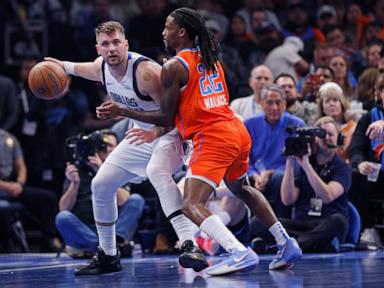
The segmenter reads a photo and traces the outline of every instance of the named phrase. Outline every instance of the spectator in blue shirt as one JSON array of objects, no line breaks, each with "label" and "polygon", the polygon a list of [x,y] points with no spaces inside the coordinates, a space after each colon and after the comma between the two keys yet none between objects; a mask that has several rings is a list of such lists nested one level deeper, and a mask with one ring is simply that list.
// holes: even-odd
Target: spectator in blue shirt
[{"label": "spectator in blue shirt", "polygon": [[249,118],[244,122],[252,139],[252,145],[250,155],[248,175],[253,186],[261,192],[265,194],[270,202],[274,202],[277,215],[282,216],[283,211],[279,211],[282,205],[279,205],[280,201],[279,193],[281,180],[285,166],[285,158],[284,154],[285,140],[289,135],[287,128],[292,125],[300,127],[306,126],[303,120],[286,112],[286,94],[277,84],[271,84],[264,87],[260,94],[260,99],[263,112],[257,116]]}]

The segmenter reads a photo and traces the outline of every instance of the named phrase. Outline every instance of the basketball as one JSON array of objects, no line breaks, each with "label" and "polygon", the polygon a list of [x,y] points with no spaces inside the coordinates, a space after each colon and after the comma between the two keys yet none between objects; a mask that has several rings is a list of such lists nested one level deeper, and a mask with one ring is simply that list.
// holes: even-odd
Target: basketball
[{"label": "basketball", "polygon": [[63,68],[59,65],[51,61],[45,61],[37,64],[31,69],[28,75],[28,84],[30,89],[35,96],[41,99],[47,100],[51,100],[60,98],[66,93],[69,83],[69,78],[66,74]]}]

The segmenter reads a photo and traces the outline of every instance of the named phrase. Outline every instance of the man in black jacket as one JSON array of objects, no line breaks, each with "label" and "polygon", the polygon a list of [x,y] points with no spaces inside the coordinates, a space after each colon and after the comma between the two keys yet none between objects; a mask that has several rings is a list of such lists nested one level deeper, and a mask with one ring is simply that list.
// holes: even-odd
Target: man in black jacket
[{"label": "man in black jacket", "polygon": [[[384,164],[383,152],[384,148],[384,111],[383,107],[384,95],[384,74],[380,74],[375,85],[375,92],[377,103],[367,114],[363,115],[358,123],[352,139],[349,154],[350,161],[354,169],[353,186],[351,193],[352,200],[356,205],[361,215],[363,232],[361,238],[361,242],[367,242],[381,246],[381,242],[380,237],[374,227],[375,222],[373,213],[369,203],[371,199],[380,199],[384,202]],[[381,163],[381,168],[376,182],[368,181],[368,176],[375,171],[374,163]]]}]

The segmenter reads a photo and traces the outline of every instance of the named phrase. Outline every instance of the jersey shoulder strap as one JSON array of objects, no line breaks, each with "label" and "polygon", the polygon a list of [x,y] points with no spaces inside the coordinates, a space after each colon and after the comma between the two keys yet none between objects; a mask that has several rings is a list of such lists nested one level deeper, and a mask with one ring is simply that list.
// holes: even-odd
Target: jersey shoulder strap
[{"label": "jersey shoulder strap", "polygon": [[155,101],[148,95],[143,95],[139,90],[137,82],[136,73],[137,67],[139,64],[140,63],[144,61],[150,61],[152,60],[144,56],[141,56],[134,62],[133,67],[132,78],[133,76],[133,87],[137,97],[144,101]]},{"label": "jersey shoulder strap", "polygon": [[103,88],[105,91],[106,93],[107,91],[105,81],[105,60],[103,60],[102,63],[101,67],[102,75],[102,84]]}]

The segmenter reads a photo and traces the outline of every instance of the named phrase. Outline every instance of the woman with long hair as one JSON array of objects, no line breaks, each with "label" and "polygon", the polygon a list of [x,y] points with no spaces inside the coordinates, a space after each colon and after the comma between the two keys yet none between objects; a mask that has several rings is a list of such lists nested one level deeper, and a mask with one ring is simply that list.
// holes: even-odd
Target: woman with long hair
[{"label": "woman with long hair", "polygon": [[318,101],[319,117],[330,116],[337,122],[344,137],[344,142],[340,145],[338,153],[344,160],[348,160],[348,154],[352,136],[356,128],[356,122],[349,113],[349,109],[350,105],[349,102],[344,95],[342,88],[337,83],[333,82],[329,82],[322,85],[319,90]]}]

